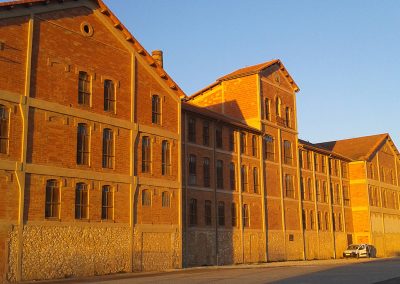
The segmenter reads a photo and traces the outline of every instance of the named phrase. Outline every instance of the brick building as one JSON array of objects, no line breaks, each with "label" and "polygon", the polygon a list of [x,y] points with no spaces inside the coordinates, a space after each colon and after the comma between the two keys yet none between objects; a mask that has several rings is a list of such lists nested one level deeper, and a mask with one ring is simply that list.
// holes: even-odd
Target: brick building
[{"label": "brick building", "polygon": [[32,0],[0,3],[0,190],[3,196],[0,200],[0,280],[12,282],[26,280],[64,278],[144,270],[162,270],[189,266],[339,257],[348,243],[369,242],[377,246],[378,256],[398,254],[400,227],[399,192],[400,164],[399,153],[388,134],[315,144],[298,139],[296,108],[297,85],[280,61],[276,60],[238,70],[220,79],[188,98],[163,69],[162,51],[148,53],[101,0]]}]

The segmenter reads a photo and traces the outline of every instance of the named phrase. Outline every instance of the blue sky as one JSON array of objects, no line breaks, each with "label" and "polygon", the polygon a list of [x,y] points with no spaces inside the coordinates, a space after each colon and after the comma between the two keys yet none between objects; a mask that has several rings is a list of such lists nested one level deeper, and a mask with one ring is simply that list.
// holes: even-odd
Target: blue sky
[{"label": "blue sky", "polygon": [[301,138],[314,142],[339,139],[385,132],[389,132],[399,147],[400,101],[398,87],[400,80],[400,2],[395,0],[357,1],[331,0],[325,1],[269,0],[201,0],[178,0],[170,1],[162,0],[128,1],[104,0],[148,51],[159,49],[164,50],[164,64],[167,71],[187,94],[191,94],[209,84],[219,77],[236,69],[277,58],[281,59],[300,88],[297,98],[299,134]]}]

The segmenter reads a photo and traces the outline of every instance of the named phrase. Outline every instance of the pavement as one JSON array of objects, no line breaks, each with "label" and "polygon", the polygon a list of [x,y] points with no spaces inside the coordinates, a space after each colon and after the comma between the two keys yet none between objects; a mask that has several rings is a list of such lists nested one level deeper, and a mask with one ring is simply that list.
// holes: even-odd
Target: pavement
[{"label": "pavement", "polygon": [[102,276],[91,277],[76,279],[65,279],[54,281],[44,281],[26,282],[29,283],[63,284],[72,283],[94,283],[109,284],[114,283],[123,284],[136,283],[140,284],[151,283],[172,283],[176,284],[183,283],[197,284],[210,283],[224,283],[235,284],[252,283],[307,284],[319,283],[334,284],[350,283],[355,284],[361,283],[400,284],[400,258],[376,258],[374,259],[343,259],[299,261],[276,262],[255,264],[220,266],[200,267],[172,270],[161,272],[126,273]]}]

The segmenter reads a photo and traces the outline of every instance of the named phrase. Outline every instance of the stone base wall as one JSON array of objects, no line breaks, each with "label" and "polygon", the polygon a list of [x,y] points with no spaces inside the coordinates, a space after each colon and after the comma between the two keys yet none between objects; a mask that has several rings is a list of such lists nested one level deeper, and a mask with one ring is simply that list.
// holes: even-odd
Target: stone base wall
[{"label": "stone base wall", "polygon": [[146,228],[141,228],[139,227],[134,230],[133,264],[133,271],[160,271],[170,269],[182,268],[181,236],[180,231],[174,227],[163,228],[162,226],[146,226]]},{"label": "stone base wall", "polygon": [[186,245],[187,249],[186,262],[188,267],[196,266],[215,265],[216,261],[215,230],[205,230],[188,230],[186,234]]},{"label": "stone base wall", "polygon": [[218,264],[221,265],[233,264],[238,263],[242,263],[242,259],[243,259],[242,255],[241,240],[241,235],[239,230],[228,230],[224,231],[218,231]]},{"label": "stone base wall", "polygon": [[334,252],[333,241],[333,237],[331,232],[326,232],[320,231],[319,234],[319,259],[330,259],[334,258]]},{"label": "stone base wall", "polygon": [[[109,274],[130,271],[130,231],[129,227],[114,226],[91,226],[82,224],[78,226],[76,225],[67,226],[53,225],[28,225],[23,228],[23,239],[22,280],[38,280],[53,279],[71,277],[78,277]],[[8,280],[12,282],[16,280],[16,268],[18,244],[18,240],[17,227],[10,233],[9,256],[9,263]]]},{"label": "stone base wall", "polygon": [[[286,235],[286,260],[303,260],[304,258],[304,252],[303,254],[304,247],[304,243],[303,239],[302,232],[287,232]],[[293,241],[290,241],[289,234],[293,235]]]},{"label": "stone base wall", "polygon": [[267,234],[268,238],[268,261],[282,261],[286,260],[286,258],[285,237],[284,233],[281,231],[275,231],[269,230]]},{"label": "stone base wall", "polygon": [[264,233],[261,231],[252,231],[246,232],[245,230],[244,237],[244,262],[246,263],[250,263],[265,262],[266,260],[266,255],[265,240]]},{"label": "stone base wall", "polygon": [[347,240],[347,234],[342,232],[335,232],[335,242],[336,258],[341,258],[343,257],[343,253],[346,249],[348,245]]}]

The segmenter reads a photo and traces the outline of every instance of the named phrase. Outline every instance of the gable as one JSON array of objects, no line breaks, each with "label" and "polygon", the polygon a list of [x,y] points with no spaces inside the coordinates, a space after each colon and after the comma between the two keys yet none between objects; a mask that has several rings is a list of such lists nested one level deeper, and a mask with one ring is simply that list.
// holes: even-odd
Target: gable
[{"label": "gable", "polygon": [[288,78],[280,68],[279,65],[276,64],[267,68],[261,72],[260,73],[261,80],[265,81],[275,86],[283,89],[291,93],[295,92],[296,90],[292,85],[289,80]]}]

